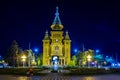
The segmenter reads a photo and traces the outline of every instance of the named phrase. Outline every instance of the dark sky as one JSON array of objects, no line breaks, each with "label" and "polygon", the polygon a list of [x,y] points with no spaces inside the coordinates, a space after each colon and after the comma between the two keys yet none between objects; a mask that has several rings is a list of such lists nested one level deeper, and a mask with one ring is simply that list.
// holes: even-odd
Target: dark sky
[{"label": "dark sky", "polygon": [[64,31],[68,30],[69,32],[70,37],[72,41],[72,51],[74,48],[81,49],[82,49],[82,45],[84,42],[86,50],[87,49],[100,49],[100,51],[106,55],[111,55],[115,56],[115,52],[116,53],[120,54],[120,7],[119,2],[108,2],[102,1],[100,0],[99,2],[90,0],[88,1],[70,0],[32,0],[34,1],[28,0],[8,0],[4,0],[4,2],[0,1],[0,54],[5,54],[8,48],[11,44],[14,39],[18,42],[19,46],[23,48],[24,49],[28,49],[28,45],[30,41],[31,43],[31,48],[33,48],[37,47],[41,50],[38,51],[42,51],[42,40],[44,36],[46,30],[51,30],[50,27],[53,21],[55,12],[55,7],[59,5],[59,9],[60,17],[61,21],[64,26]]}]

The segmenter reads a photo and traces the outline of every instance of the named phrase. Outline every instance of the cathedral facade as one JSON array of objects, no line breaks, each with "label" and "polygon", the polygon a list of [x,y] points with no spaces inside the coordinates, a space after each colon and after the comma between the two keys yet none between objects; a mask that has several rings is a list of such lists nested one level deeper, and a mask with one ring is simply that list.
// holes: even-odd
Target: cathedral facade
[{"label": "cathedral facade", "polygon": [[71,56],[71,41],[67,30],[64,34],[63,27],[64,29],[64,27],[61,22],[60,18],[59,17],[58,7],[56,7],[56,11],[54,20],[51,26],[49,27],[51,27],[51,31],[50,32],[46,31],[43,41],[43,66],[52,66],[56,64],[59,66],[68,66],[66,65],[70,62]]}]

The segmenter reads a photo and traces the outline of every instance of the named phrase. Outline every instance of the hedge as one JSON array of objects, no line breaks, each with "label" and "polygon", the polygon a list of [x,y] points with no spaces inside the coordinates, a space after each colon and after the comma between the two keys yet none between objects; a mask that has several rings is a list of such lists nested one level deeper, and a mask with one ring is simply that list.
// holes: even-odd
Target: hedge
[{"label": "hedge", "polygon": [[[29,68],[0,68],[0,73],[1,75],[4,74],[17,75],[26,75],[27,71],[29,71]],[[39,71],[41,71],[45,69],[46,68],[33,68],[33,71],[34,75],[45,75],[45,73],[39,73]]]}]

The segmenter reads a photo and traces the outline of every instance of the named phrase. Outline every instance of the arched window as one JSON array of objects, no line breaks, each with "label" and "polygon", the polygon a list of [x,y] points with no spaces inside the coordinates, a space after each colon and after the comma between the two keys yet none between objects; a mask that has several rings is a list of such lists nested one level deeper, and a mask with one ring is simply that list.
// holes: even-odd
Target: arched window
[{"label": "arched window", "polygon": [[57,46],[55,46],[55,53],[58,54],[59,52],[59,47]]},{"label": "arched window", "polygon": [[58,45],[57,47],[56,45],[55,50],[58,51],[59,49]]}]

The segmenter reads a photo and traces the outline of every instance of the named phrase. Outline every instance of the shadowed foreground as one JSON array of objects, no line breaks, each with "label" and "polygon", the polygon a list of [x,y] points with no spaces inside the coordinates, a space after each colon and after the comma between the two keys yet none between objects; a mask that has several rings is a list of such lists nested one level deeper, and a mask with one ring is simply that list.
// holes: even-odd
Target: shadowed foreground
[{"label": "shadowed foreground", "polygon": [[[33,79],[31,80],[120,80],[120,76],[116,74],[109,75],[105,75],[91,76],[63,76],[59,75],[56,73],[51,73],[45,76],[33,76]],[[0,80],[27,80],[27,77],[25,76],[21,76],[7,75],[0,75]]]}]

